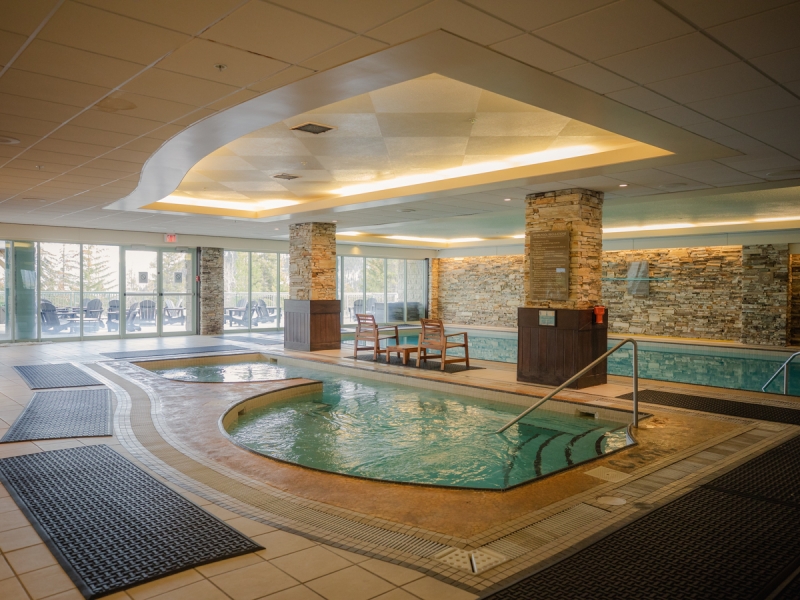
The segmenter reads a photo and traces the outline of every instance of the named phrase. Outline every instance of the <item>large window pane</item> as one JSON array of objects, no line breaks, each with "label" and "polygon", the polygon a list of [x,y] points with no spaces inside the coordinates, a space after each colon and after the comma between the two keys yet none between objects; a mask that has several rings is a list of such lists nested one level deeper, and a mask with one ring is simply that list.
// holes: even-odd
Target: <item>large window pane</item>
[{"label": "large window pane", "polygon": [[280,268],[279,274],[280,280],[280,327],[284,327],[284,306],[285,300],[290,298],[290,255],[286,254],[279,254]]},{"label": "large window pane", "polygon": [[158,252],[150,250],[125,250],[126,276],[126,292],[125,301],[126,313],[124,317],[127,335],[151,335],[157,333],[158,281],[157,263],[158,259]]},{"label": "large window pane", "polygon": [[246,329],[250,327],[250,318],[252,310],[249,298],[249,252],[224,251],[224,295],[225,329],[233,330],[238,329]]},{"label": "large window pane", "polygon": [[118,246],[92,245],[83,245],[83,302],[84,312],[83,334],[86,336],[119,334],[119,309],[120,305],[119,284],[119,267],[120,251]]},{"label": "large window pane", "polygon": [[376,321],[380,323],[386,321],[386,315],[384,295],[385,287],[385,260],[381,258],[366,258],[366,313],[374,316]]},{"label": "large window pane", "polygon": [[0,339],[10,339],[12,334],[11,327],[11,289],[10,282],[13,280],[11,268],[11,246],[10,242],[0,241]]},{"label": "large window pane", "polygon": [[278,290],[278,254],[253,252],[251,256],[251,300],[255,309],[252,326],[254,328],[273,328],[278,326],[278,309],[279,305]]},{"label": "large window pane", "polygon": [[405,304],[405,260],[401,259],[387,259],[386,275],[387,285],[387,300],[388,310],[386,322],[405,322],[404,310]]},{"label": "large window pane", "polygon": [[193,328],[192,299],[193,286],[192,275],[192,253],[183,251],[163,251],[162,256],[162,288],[163,292],[162,323],[162,332],[167,333],[191,332]]},{"label": "large window pane", "polygon": [[365,312],[365,307],[364,294],[365,290],[364,265],[364,259],[360,257],[343,257],[343,283],[344,291],[343,295],[344,313],[344,322],[352,324],[356,322],[355,314],[360,314]]},{"label": "large window pane", "polygon": [[41,334],[42,338],[73,336],[80,336],[80,325],[83,308],[80,297],[80,265],[81,261],[80,244],[40,243],[40,292]]},{"label": "large window pane", "polygon": [[415,322],[425,317],[426,299],[427,261],[423,260],[407,260],[407,322]]},{"label": "large window pane", "polygon": [[38,335],[38,324],[41,317],[41,312],[37,303],[37,244],[32,242],[14,242],[13,246],[14,294],[14,314],[15,340],[36,340]]}]

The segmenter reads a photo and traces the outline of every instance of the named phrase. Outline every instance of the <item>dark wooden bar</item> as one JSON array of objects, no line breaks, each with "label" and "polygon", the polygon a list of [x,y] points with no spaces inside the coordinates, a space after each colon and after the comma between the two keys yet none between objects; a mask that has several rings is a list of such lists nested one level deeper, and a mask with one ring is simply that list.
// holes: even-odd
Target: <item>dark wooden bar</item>
[{"label": "dark wooden bar", "polygon": [[337,349],[341,347],[341,319],[340,300],[285,300],[284,311],[285,326],[284,331],[284,347],[291,350],[312,351]]},{"label": "dark wooden bar", "polygon": [[[607,333],[608,313],[603,314],[603,323],[595,323],[594,310],[546,309],[519,307],[518,312],[518,362],[517,381],[555,386],[560,385],[607,351]],[[607,383],[607,362],[603,362],[568,387],[579,389]],[[539,325],[539,310],[556,310],[555,326]]]}]

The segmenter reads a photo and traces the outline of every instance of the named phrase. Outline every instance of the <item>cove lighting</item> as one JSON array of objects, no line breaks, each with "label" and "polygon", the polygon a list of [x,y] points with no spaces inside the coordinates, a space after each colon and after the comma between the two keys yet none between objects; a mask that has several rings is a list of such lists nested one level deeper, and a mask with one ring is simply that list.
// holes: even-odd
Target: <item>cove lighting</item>
[{"label": "cove lighting", "polygon": [[431,173],[403,176],[388,180],[346,186],[332,191],[340,196],[348,196],[392,189],[413,185],[445,180],[467,176],[488,173],[513,168],[520,167],[593,154],[597,151],[593,145],[578,145],[569,147],[541,151],[528,154],[510,157],[504,159],[450,168]]},{"label": "cove lighting", "polygon": [[774,222],[789,221],[793,221],[800,220],[800,216],[794,216],[790,217],[782,217],[768,218],[754,219],[754,222]]},{"label": "cove lighting", "polygon": [[483,241],[483,238],[457,238],[453,239],[435,238],[425,238],[409,236],[386,236],[386,239],[389,239],[403,241],[412,241],[432,243],[440,243],[444,244],[449,243],[462,243]]},{"label": "cove lighting", "polygon": [[525,238],[525,234],[518,234],[516,235],[510,236],[515,239],[521,239]]},{"label": "cove lighting", "polygon": [[733,221],[731,222],[714,222],[694,224],[688,223],[681,223],[663,224],[639,226],[612,228],[603,228],[603,233],[617,233],[661,230],[678,229],[725,226],[740,225],[749,223],[752,221]]},{"label": "cove lighting", "polygon": [[162,203],[212,208],[247,210],[267,210],[281,208],[295,205],[300,203],[298,201],[277,199],[273,200],[262,200],[250,202],[244,202],[195,198],[180,196],[169,196],[157,202]]},{"label": "cove lighting", "polygon": [[358,236],[362,235],[362,233],[354,231],[343,231],[341,232],[337,232],[336,236],[337,235],[344,236]]}]

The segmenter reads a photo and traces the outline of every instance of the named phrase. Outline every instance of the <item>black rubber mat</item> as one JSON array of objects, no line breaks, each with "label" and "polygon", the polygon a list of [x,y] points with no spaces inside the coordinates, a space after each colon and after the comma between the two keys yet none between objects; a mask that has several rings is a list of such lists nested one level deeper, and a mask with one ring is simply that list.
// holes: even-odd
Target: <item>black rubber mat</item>
[{"label": "black rubber mat", "polygon": [[[468,367],[463,363],[455,363],[446,365],[444,373],[453,373],[462,372],[468,370],[481,370],[485,367],[472,366]],[[441,362],[432,359],[423,362],[420,368],[424,370],[433,370],[441,372]],[[365,351],[358,354],[357,359],[361,361],[375,362],[371,353]],[[392,353],[389,364],[393,365],[402,366],[402,359],[396,356],[397,355]],[[416,358],[410,357],[406,367],[416,368]],[[377,362],[383,364],[387,364],[385,358],[385,353],[380,353]]]},{"label": "black rubber mat", "polygon": [[30,389],[37,389],[94,386],[103,384],[80,369],[69,363],[62,363],[58,364],[17,366],[13,367],[26,383]]},{"label": "black rubber mat", "polygon": [[4,443],[33,440],[81,437],[108,436],[112,435],[112,408],[111,391],[105,388],[86,390],[61,390],[36,393],[26,407],[0,441]]},{"label": "black rubber mat", "polygon": [[[614,598],[711,598],[742,599],[765,598],[795,574],[800,563],[800,507],[793,497],[800,474],[800,438],[794,438],[605,537],[575,554],[496,593],[486,596],[495,600],[532,599]],[[761,478],[749,479],[759,471],[766,474]]]},{"label": "black rubber mat", "polygon": [[85,597],[95,598],[193,567],[259,550],[260,546],[150,476],[107,446],[101,445],[44,452],[0,460],[0,480]]},{"label": "black rubber mat", "polygon": [[241,342],[246,342],[263,345],[274,345],[278,344],[282,345],[284,341],[283,337],[270,337],[248,336],[241,335],[243,336],[221,336],[217,339],[223,339]]},{"label": "black rubber mat", "polygon": [[232,345],[218,345],[216,346],[195,347],[181,348],[144,350],[121,352],[116,352],[102,353],[103,356],[115,359],[146,358],[164,356],[171,356],[214,352],[244,350],[247,349],[240,346]]},{"label": "black rubber mat", "polygon": [[[656,404],[719,414],[743,418],[777,422],[800,425],[800,410],[743,402],[698,396],[680,394],[651,390],[641,390],[638,395],[638,401]],[[617,397],[621,399],[632,399],[632,392]]]}]

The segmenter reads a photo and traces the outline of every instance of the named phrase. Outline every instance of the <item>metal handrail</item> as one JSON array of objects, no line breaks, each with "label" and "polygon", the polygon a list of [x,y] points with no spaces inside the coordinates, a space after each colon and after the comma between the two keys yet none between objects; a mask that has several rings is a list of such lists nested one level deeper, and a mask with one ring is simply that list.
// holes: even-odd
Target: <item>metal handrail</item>
[{"label": "metal handrail", "polygon": [[784,377],[783,394],[788,396],[789,371],[788,366],[792,361],[795,357],[800,356],[800,352],[796,352],[789,357],[776,371],[768,381],[762,386],[761,391],[766,393],[766,389],[769,385],[778,375],[782,369],[784,372]]},{"label": "metal handrail", "polygon": [[636,341],[632,338],[626,338],[605,353],[551,392],[539,401],[534,404],[494,433],[498,434],[503,432],[531,412],[549,400],[556,394],[578,379],[619,349],[627,343],[632,343],[634,350],[632,361],[633,369],[633,426],[638,428],[638,346]]}]

